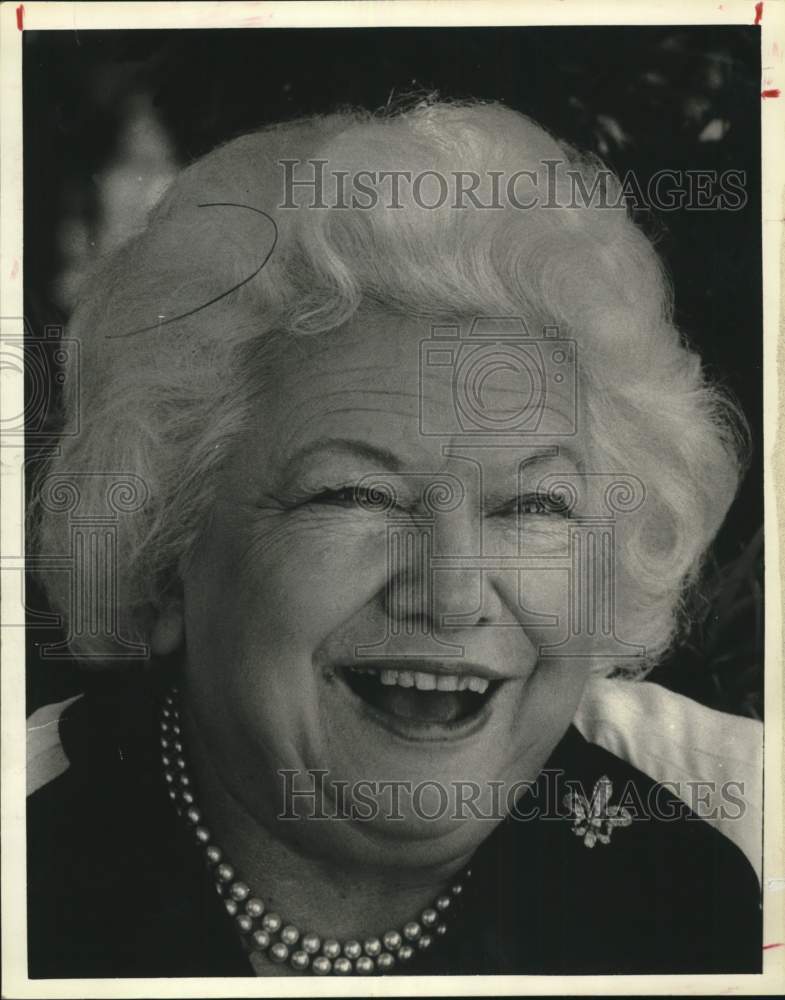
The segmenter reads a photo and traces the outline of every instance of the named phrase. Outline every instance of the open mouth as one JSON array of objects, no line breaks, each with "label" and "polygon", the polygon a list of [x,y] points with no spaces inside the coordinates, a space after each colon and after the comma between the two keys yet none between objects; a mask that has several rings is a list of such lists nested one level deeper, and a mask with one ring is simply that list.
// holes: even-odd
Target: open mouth
[{"label": "open mouth", "polygon": [[370,667],[349,667],[342,670],[343,677],[350,689],[372,709],[402,723],[429,725],[458,725],[469,722],[483,711],[502,682],[467,674],[435,674],[420,671]]}]

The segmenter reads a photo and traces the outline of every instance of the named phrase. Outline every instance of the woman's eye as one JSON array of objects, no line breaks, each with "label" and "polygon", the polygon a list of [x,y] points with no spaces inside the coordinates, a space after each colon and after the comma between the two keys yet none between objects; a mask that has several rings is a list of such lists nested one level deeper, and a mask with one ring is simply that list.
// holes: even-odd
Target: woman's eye
[{"label": "woman's eye", "polygon": [[518,497],[515,506],[515,513],[522,515],[551,515],[568,517],[570,513],[569,506],[564,498],[557,495],[542,493],[531,493]]},{"label": "woman's eye", "polygon": [[388,491],[380,488],[369,488],[353,486],[346,486],[337,488],[322,490],[311,498],[311,503],[330,506],[354,507],[373,512],[380,512],[399,505],[396,497]]},{"label": "woman's eye", "polygon": [[354,504],[357,490],[353,487],[348,486],[335,489],[325,489],[314,495],[311,499],[311,503],[330,505],[349,505]]}]

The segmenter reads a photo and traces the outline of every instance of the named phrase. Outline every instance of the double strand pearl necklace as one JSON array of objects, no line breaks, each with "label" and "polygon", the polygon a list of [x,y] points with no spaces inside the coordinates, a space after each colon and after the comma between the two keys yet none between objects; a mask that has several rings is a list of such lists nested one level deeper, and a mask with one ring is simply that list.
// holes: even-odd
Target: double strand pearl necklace
[{"label": "double strand pearl necklace", "polygon": [[[407,964],[418,951],[426,952],[446,931],[445,914],[463,890],[463,882],[456,881],[414,920],[397,929],[388,930],[382,936],[341,942],[334,938],[323,938],[314,932],[302,933],[294,924],[285,922],[279,914],[269,911],[262,899],[254,895],[248,885],[235,877],[235,870],[215,843],[196,802],[184,755],[179,713],[176,702],[177,688],[173,687],[164,700],[160,725],[161,758],[169,796],[192,829],[197,842],[203,847],[206,860],[216,882],[216,887],[248,950],[265,954],[273,963],[290,965],[293,969],[318,975],[379,974],[388,973],[398,964]],[[471,868],[463,872],[463,879],[471,877]]]}]

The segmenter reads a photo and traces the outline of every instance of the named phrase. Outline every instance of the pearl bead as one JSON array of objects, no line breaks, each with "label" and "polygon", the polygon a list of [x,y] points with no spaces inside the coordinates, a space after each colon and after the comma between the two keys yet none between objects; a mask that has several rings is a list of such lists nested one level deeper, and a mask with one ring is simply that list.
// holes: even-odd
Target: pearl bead
[{"label": "pearl bead", "polygon": [[472,877],[472,869],[468,868],[465,873],[465,878],[468,879]]},{"label": "pearl bead", "polygon": [[250,933],[253,927],[253,920],[246,914],[240,914],[236,919],[237,926],[244,933]]},{"label": "pearl bead", "polygon": [[168,790],[169,797],[172,801],[176,799],[176,792],[173,788]]},{"label": "pearl bead", "polygon": [[206,827],[202,826],[197,826],[195,830],[195,836],[197,840],[201,843],[208,843],[210,839],[210,831]]},{"label": "pearl bead", "polygon": [[171,715],[171,710],[167,707],[165,707],[162,711],[162,715],[163,717],[168,719]]},{"label": "pearl bead", "polygon": [[223,862],[216,868],[216,875],[219,880],[223,882],[230,882],[234,877],[235,872],[232,866]]},{"label": "pearl bead", "polygon": [[424,934],[419,939],[417,943],[420,950],[426,951],[431,947],[433,938],[430,935]]},{"label": "pearl bead", "polygon": [[321,939],[316,933],[307,933],[302,938],[301,944],[304,951],[310,955],[315,954],[318,952],[321,946]]},{"label": "pearl bead", "polygon": [[299,940],[300,932],[296,926],[290,924],[283,927],[280,933],[281,940],[286,944],[290,946],[295,944]]},{"label": "pearl bead", "polygon": [[383,936],[383,942],[388,951],[395,951],[402,945],[402,938],[399,932],[395,930],[389,930]]},{"label": "pearl bead", "polygon": [[169,748],[171,742],[165,737],[160,737],[160,744],[161,748],[165,750]]},{"label": "pearl bead", "polygon": [[236,915],[237,911],[237,904],[234,900],[228,899],[224,903],[227,912],[232,916]]},{"label": "pearl bead", "polygon": [[176,724],[171,727],[172,731],[175,735],[179,736],[181,731],[179,725]]},{"label": "pearl bead", "polygon": [[239,881],[232,884],[229,891],[232,898],[238,901],[244,901],[250,894],[250,888],[244,883]]},{"label": "pearl bead", "polygon": [[[183,751],[183,743],[177,740],[173,744],[175,751],[180,755]],[[185,766],[185,761],[183,760],[182,766]]]},{"label": "pearl bead", "polygon": [[269,955],[273,962],[280,963],[286,962],[289,956],[289,949],[283,942],[276,942],[269,950]]},{"label": "pearl bead", "polygon": [[304,970],[310,965],[310,959],[308,954],[303,950],[298,950],[293,953],[290,960],[292,967],[298,970]]},{"label": "pearl bead", "polygon": [[459,883],[454,885],[453,885],[451,890],[453,895],[457,896],[461,894],[463,890],[463,886]]},{"label": "pearl bead", "polygon": [[268,932],[260,929],[254,932],[253,939],[256,947],[260,950],[266,950],[270,944],[270,936]]},{"label": "pearl bead", "polygon": [[170,784],[173,783],[174,779],[174,775],[170,772],[166,771],[168,772],[165,772],[164,777],[165,781]]},{"label": "pearl bead", "polygon": [[183,802],[189,805],[194,804],[194,796],[190,791],[186,790],[181,790],[181,798]]},{"label": "pearl bead", "polygon": [[420,918],[423,925],[427,927],[430,927],[437,923],[438,919],[438,913],[434,908],[430,908],[423,911]]},{"label": "pearl bead", "polygon": [[437,910],[443,911],[449,908],[451,901],[449,897],[445,895],[442,895],[437,898],[435,902],[435,906]]},{"label": "pearl bead", "polygon": [[383,972],[389,971],[393,966],[395,962],[393,955],[388,952],[382,952],[375,961],[378,969]]},{"label": "pearl bead", "polygon": [[379,955],[382,949],[382,944],[379,938],[371,938],[364,941],[363,945],[363,949],[366,955],[373,957],[375,957]]},{"label": "pearl bead", "polygon": [[215,845],[209,845],[206,849],[205,853],[208,861],[211,864],[216,864],[221,860],[222,854],[221,849]]},{"label": "pearl bead", "polygon": [[403,933],[404,937],[411,941],[417,939],[421,933],[421,927],[417,922],[412,921],[403,926]]},{"label": "pearl bead", "polygon": [[179,776],[179,781],[182,786],[188,786],[190,783],[190,778],[186,774],[182,773]]},{"label": "pearl bead", "polygon": [[357,973],[363,975],[369,975],[373,973],[375,966],[374,960],[371,957],[363,955],[356,960],[355,967]]},{"label": "pearl bead", "polygon": [[171,759],[170,757],[166,755],[162,755],[161,759],[163,766],[168,768],[169,767],[171,763]]},{"label": "pearl bead", "polygon": [[336,939],[326,939],[322,945],[322,953],[329,959],[337,958],[341,952],[341,945]]},{"label": "pearl bead", "polygon": [[262,919],[262,925],[264,929],[271,933],[276,933],[280,930],[282,922],[281,917],[277,914],[273,912],[264,915]]},{"label": "pearl bead", "polygon": [[411,959],[414,954],[414,949],[408,944],[402,945],[397,954],[399,960],[405,962]]},{"label": "pearl bead", "polygon": [[192,806],[188,809],[186,813],[186,817],[189,822],[193,824],[198,824],[201,819],[201,812],[197,808]]},{"label": "pearl bead", "polygon": [[183,757],[176,757],[175,764],[178,769],[184,771],[186,767],[186,763]]},{"label": "pearl bead", "polygon": [[322,955],[315,958],[312,963],[312,968],[315,974],[320,975],[325,975],[329,974],[332,968],[332,963],[328,958]]},{"label": "pearl bead", "polygon": [[334,972],[339,975],[347,975],[351,973],[353,968],[352,963],[347,957],[339,957],[334,961],[333,968]]},{"label": "pearl bead", "polygon": [[437,935],[442,936],[447,933],[447,927],[445,923],[440,923],[436,926],[435,931]]},{"label": "pearl bead", "polygon": [[160,726],[160,728],[163,733],[167,733],[168,732],[170,728],[169,723],[165,721],[161,721]]},{"label": "pearl bead", "polygon": [[362,953],[362,949],[360,943],[355,940],[348,940],[343,947],[343,952],[345,956],[353,960],[358,959]]},{"label": "pearl bead", "polygon": [[264,903],[258,898],[255,897],[248,900],[245,905],[245,910],[248,915],[253,918],[257,918],[263,914],[264,910]]}]

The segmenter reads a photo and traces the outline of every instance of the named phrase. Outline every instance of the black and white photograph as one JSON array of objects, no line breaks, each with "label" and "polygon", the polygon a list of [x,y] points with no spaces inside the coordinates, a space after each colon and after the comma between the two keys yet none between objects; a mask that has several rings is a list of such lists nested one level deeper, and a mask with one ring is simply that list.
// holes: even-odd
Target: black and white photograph
[{"label": "black and white photograph", "polygon": [[[454,995],[499,991],[532,992],[538,976],[590,993],[579,977],[614,977],[616,992],[657,992],[660,975],[699,994],[726,982],[764,994],[785,990],[781,647],[774,448],[781,197],[770,148],[782,145],[783,4],[657,5],[609,3],[586,24],[590,4],[523,3],[494,18],[495,4],[133,4],[5,4],[2,47],[17,50],[18,86],[3,88],[4,233],[19,232],[3,249],[3,750],[4,802],[4,996],[151,996],[136,981],[155,980],[176,997],[250,980],[248,995],[319,995],[320,978],[343,977],[347,994],[425,995],[449,976]],[[21,144],[9,153],[12,104]]]}]

